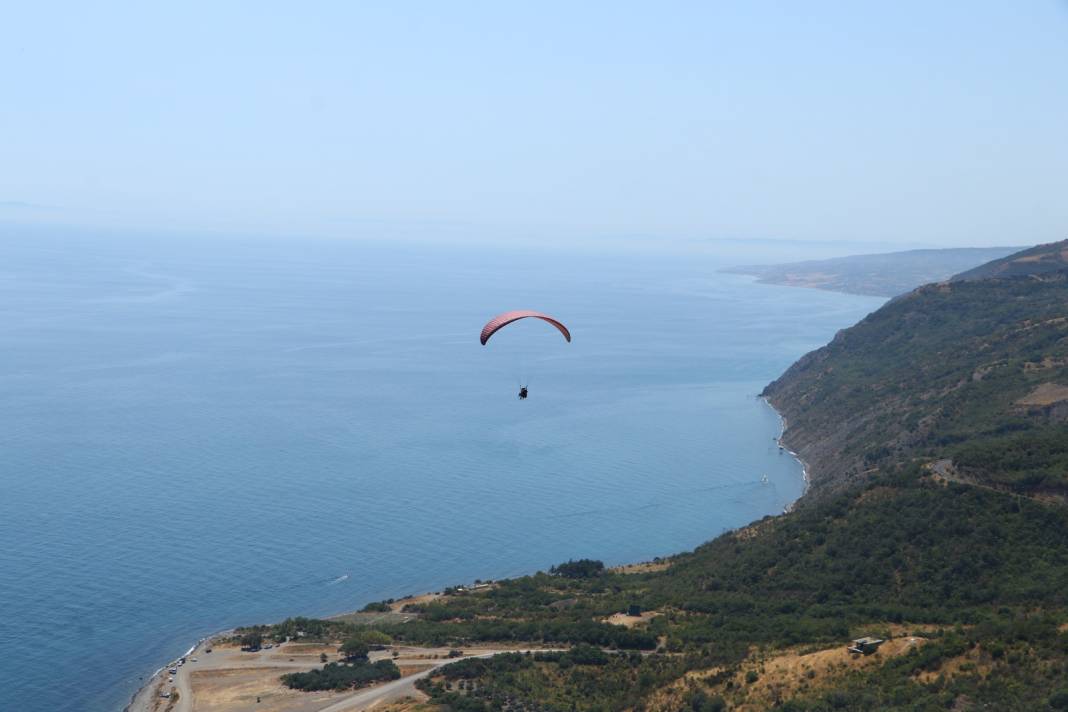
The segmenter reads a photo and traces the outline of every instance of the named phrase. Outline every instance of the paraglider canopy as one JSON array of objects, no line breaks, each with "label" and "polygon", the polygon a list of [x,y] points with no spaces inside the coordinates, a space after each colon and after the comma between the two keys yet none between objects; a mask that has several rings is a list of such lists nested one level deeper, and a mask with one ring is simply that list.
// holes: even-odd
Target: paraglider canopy
[{"label": "paraglider canopy", "polygon": [[491,336],[501,328],[515,321],[526,318],[536,318],[547,322],[555,327],[563,335],[567,342],[571,341],[570,332],[564,324],[552,317],[538,312],[527,310],[517,310],[503,313],[494,317],[483,327],[480,337],[481,344],[485,345]]}]

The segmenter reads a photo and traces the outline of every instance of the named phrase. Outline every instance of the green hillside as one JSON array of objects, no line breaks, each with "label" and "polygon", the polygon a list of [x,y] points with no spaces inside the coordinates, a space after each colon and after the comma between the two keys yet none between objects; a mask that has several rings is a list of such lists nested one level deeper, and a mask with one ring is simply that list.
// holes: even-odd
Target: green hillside
[{"label": "green hillside", "polygon": [[[937,462],[938,472],[949,477],[1063,500],[1068,486],[1068,272],[1045,269],[1052,260],[1024,251],[1027,261],[1011,257],[996,262],[986,271],[1014,276],[975,280],[967,277],[951,282],[924,286],[884,306],[854,326],[839,333],[830,344],[803,357],[763,393],[788,419],[786,441],[810,464],[816,492],[831,490],[892,464]],[[1020,264],[1043,264],[1039,272],[1022,274]]]}]

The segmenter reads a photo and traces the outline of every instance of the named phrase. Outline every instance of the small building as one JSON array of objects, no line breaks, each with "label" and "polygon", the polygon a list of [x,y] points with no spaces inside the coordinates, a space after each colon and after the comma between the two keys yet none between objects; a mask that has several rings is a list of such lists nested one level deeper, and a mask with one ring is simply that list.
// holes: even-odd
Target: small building
[{"label": "small building", "polygon": [[853,641],[851,646],[847,648],[850,653],[868,655],[876,651],[881,644],[885,642],[884,640],[871,637],[863,637]]}]

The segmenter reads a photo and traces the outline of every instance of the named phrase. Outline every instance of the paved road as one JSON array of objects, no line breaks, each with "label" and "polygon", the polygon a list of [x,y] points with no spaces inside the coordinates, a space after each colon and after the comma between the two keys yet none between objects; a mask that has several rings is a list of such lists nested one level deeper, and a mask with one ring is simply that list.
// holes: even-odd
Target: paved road
[{"label": "paved road", "polygon": [[351,696],[320,709],[319,712],[354,712],[358,710],[367,710],[380,703],[398,700],[416,694],[415,682],[426,677],[439,667],[455,660],[435,661],[432,668],[371,688],[360,691]]},{"label": "paved road", "polygon": [[[526,650],[503,649],[487,651],[474,655],[466,655],[462,658],[431,661],[432,667],[424,671],[381,685],[358,692],[354,695],[322,708],[317,712],[358,712],[371,709],[381,703],[394,701],[417,694],[415,682],[430,675],[438,668],[465,658],[484,658],[507,652],[529,652]],[[545,648],[536,650],[546,652]]]}]

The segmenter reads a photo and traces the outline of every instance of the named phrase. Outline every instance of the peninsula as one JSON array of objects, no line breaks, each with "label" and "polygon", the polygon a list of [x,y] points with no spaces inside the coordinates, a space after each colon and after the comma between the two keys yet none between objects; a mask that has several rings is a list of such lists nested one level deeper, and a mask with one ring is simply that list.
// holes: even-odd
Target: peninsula
[{"label": "peninsula", "polygon": [[1019,247],[992,247],[984,248],[921,249],[889,253],[860,255],[771,265],[755,265],[726,268],[723,272],[755,276],[761,283],[818,289],[873,296],[895,297],[924,284],[943,281],[959,273],[1018,251]]}]

